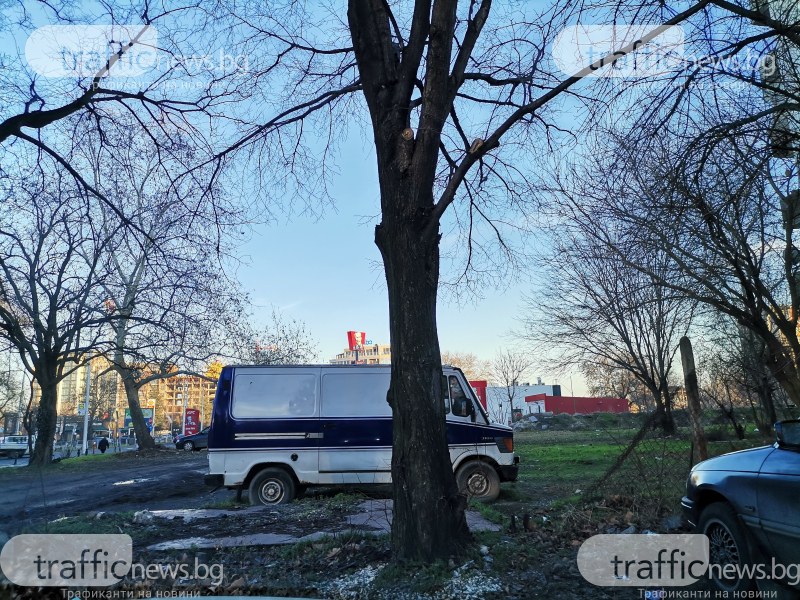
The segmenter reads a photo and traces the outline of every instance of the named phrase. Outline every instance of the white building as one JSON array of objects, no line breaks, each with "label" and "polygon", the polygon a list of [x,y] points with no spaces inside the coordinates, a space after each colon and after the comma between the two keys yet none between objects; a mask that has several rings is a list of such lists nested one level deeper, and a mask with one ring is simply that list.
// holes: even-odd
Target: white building
[{"label": "white building", "polygon": [[523,414],[545,412],[544,400],[526,403],[525,398],[532,395],[544,394],[548,396],[561,396],[561,386],[557,384],[551,385],[540,383],[534,385],[526,384],[514,386],[510,389],[504,386],[493,386],[487,387],[487,406],[490,416],[496,421],[507,424],[511,418],[511,414],[509,396],[513,399],[513,408],[521,410]]}]

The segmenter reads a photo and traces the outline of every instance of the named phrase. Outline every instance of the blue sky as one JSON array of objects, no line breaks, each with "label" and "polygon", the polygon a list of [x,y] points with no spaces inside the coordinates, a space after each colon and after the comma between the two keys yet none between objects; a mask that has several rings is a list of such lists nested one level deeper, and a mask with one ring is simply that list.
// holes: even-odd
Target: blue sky
[{"label": "blue sky", "polygon": [[[273,305],[288,317],[304,321],[319,344],[319,360],[326,361],[347,346],[346,331],[353,329],[366,332],[367,338],[379,343],[389,343],[388,304],[380,254],[373,240],[379,207],[376,166],[370,148],[356,134],[343,144],[338,173],[331,183],[336,209],[327,208],[321,218],[303,216],[283,219],[278,223],[258,227],[243,252],[249,256],[249,264],[239,269],[239,277],[265,315]],[[472,298],[460,303],[440,298],[438,313],[440,345],[444,351],[473,353],[483,359],[492,359],[500,348],[508,346],[513,340],[511,333],[521,309],[521,294],[530,290],[528,285],[522,284],[503,289],[485,287],[482,298]]]}]

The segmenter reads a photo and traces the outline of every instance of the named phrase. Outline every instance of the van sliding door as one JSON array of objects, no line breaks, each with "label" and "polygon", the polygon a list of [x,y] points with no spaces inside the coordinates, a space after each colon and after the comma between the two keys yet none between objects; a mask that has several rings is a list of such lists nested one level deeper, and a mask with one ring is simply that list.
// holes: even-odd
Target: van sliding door
[{"label": "van sliding door", "polygon": [[323,371],[321,379],[321,408],[320,417],[322,436],[320,441],[319,464],[320,482],[334,484],[389,483],[391,475],[392,429],[391,410],[386,400],[390,377],[389,370],[376,371],[366,368]]}]

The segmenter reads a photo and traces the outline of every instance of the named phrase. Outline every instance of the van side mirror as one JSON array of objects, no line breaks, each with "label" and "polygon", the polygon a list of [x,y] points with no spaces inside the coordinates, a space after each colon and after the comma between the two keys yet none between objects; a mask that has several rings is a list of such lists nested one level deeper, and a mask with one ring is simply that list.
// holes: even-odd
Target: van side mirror
[{"label": "van side mirror", "polygon": [[468,398],[463,397],[452,400],[452,412],[454,416],[463,417],[472,417],[474,421],[475,412],[474,407]]},{"label": "van side mirror", "polygon": [[774,425],[778,447],[800,450],[800,420],[789,420],[779,422]]}]

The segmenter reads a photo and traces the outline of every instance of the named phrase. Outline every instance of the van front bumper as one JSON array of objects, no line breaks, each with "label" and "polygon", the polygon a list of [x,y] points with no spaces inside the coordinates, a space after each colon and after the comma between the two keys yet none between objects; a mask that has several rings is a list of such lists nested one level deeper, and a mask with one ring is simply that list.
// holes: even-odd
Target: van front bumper
[{"label": "van front bumper", "polygon": [[499,472],[501,480],[505,482],[512,481],[517,481],[518,476],[520,457],[515,455],[514,458],[514,464],[510,465],[503,465],[499,466]]}]

